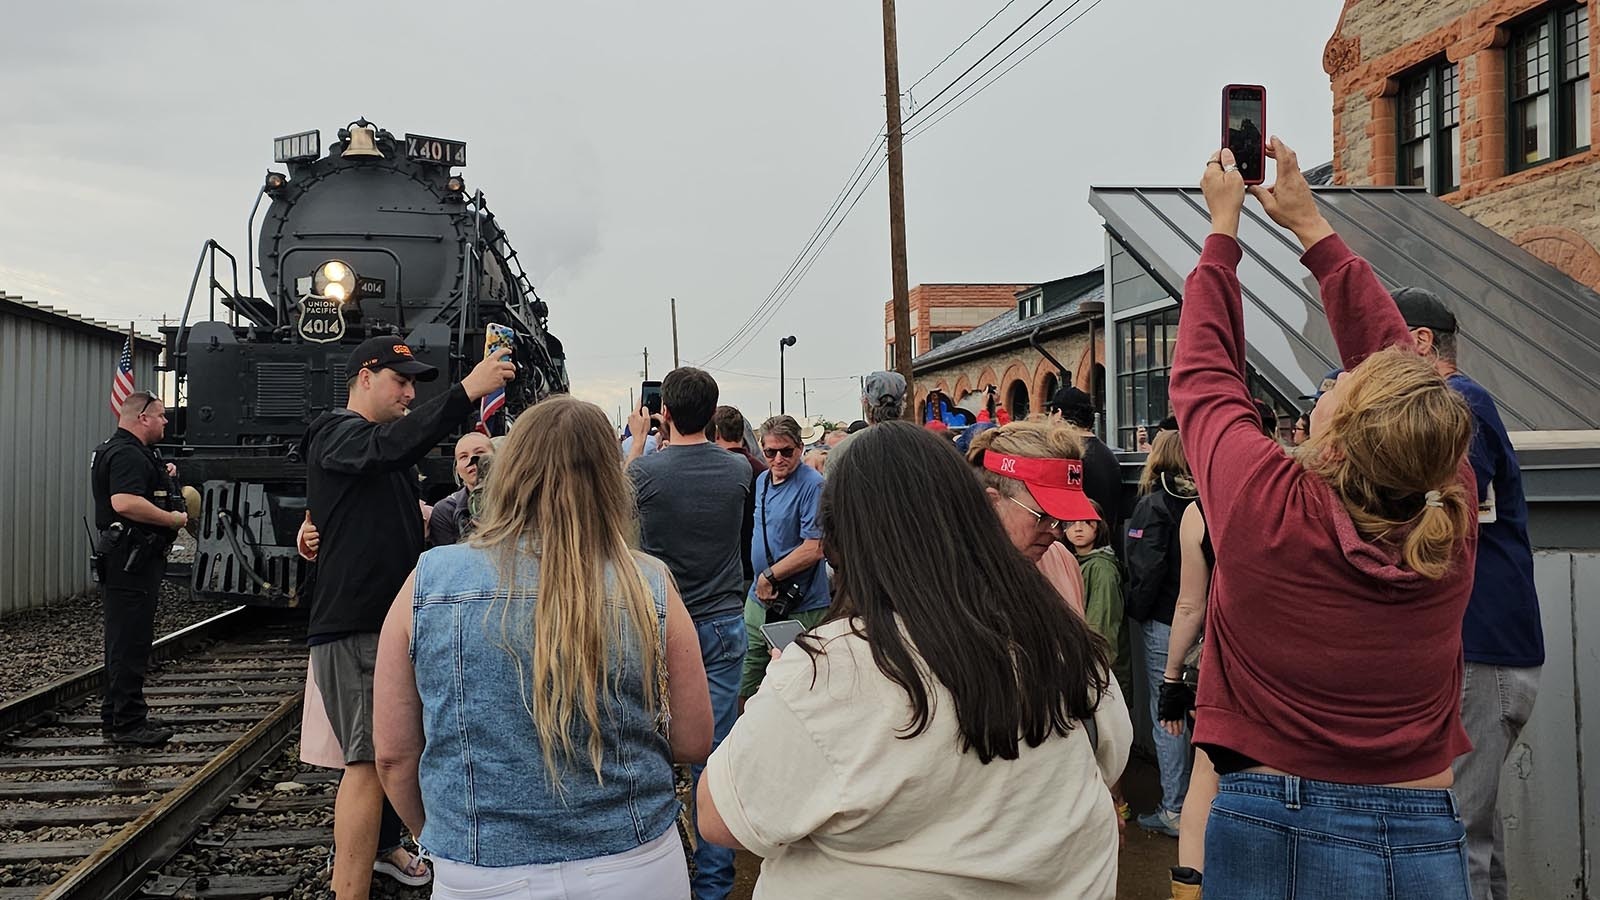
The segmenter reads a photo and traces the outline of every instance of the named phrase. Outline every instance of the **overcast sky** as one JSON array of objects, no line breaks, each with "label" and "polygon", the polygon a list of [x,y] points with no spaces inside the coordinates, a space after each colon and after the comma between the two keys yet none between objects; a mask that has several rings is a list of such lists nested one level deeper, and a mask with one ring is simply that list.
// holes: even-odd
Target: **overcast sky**
[{"label": "overcast sky", "polygon": [[[551,309],[551,329],[565,341],[574,390],[614,416],[640,378],[644,346],[655,378],[671,367],[668,297],[678,298],[681,357],[698,362],[726,341],[776,284],[883,123],[882,13],[871,0],[583,3],[200,3],[69,0],[12,7],[0,39],[0,290],[118,323],[178,315],[201,242],[212,236],[243,258],[246,220],[277,135],[320,127],[326,145],[340,126],[361,115],[386,128],[467,140],[469,184],[484,189]],[[1091,184],[1192,184],[1217,141],[1221,84],[1263,82],[1269,89],[1269,126],[1312,164],[1331,157],[1331,92],[1319,59],[1342,4],[1329,0],[1274,5],[1236,0],[1105,0],[998,82],[905,148],[910,282],[1036,282],[1082,271],[1102,262],[1101,222],[1085,201]],[[800,376],[808,377],[810,413],[854,419],[857,375],[883,366],[882,303],[890,297],[886,177],[880,174],[783,308],[740,354],[716,361],[724,398],[758,420],[777,404],[777,337],[797,335],[788,357],[790,412],[801,409]],[[911,85],[1003,5],[1004,0],[900,0],[901,85]],[[1044,2],[1018,0],[911,94],[922,105]],[[1071,5],[1055,0],[1014,42]]]}]

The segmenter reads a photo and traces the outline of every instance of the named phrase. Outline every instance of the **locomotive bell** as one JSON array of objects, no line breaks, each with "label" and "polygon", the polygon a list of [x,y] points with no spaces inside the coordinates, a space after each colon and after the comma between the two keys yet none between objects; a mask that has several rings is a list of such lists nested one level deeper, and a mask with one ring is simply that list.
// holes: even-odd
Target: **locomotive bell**
[{"label": "locomotive bell", "polygon": [[355,157],[384,158],[384,154],[375,145],[376,131],[373,126],[356,124],[349,129],[349,139],[341,156],[345,158]]}]

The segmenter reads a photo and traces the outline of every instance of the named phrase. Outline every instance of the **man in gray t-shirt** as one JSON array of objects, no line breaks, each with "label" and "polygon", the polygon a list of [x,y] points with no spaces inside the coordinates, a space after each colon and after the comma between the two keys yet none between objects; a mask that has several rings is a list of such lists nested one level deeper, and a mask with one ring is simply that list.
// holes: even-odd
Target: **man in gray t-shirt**
[{"label": "man in gray t-shirt", "polygon": [[[661,426],[672,437],[667,448],[643,456],[643,441],[635,440],[626,468],[633,483],[641,524],[640,549],[667,564],[697,629],[715,721],[712,750],[727,736],[738,713],[737,697],[746,643],[744,620],[743,523],[751,488],[751,468],[748,460],[707,440],[705,430],[717,406],[718,388],[710,373],[686,366],[669,372],[661,384]],[[733,884],[733,852],[701,838],[696,849],[695,897],[725,897]],[[629,422],[633,435],[647,434],[651,425],[648,409],[637,410]],[[694,766],[691,771],[696,782],[704,766]]]}]

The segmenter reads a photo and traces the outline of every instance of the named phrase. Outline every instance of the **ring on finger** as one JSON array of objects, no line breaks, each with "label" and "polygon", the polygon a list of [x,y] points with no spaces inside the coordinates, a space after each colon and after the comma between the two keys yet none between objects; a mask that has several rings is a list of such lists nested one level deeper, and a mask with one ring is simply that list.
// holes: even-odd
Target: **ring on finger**
[{"label": "ring on finger", "polygon": [[1223,167],[1223,173],[1230,173],[1238,171],[1238,166],[1234,164],[1230,164]]},{"label": "ring on finger", "polygon": [[1207,161],[1207,165],[1215,164],[1219,166],[1219,168],[1224,168],[1223,164],[1221,163],[1219,159],[1211,159]]}]

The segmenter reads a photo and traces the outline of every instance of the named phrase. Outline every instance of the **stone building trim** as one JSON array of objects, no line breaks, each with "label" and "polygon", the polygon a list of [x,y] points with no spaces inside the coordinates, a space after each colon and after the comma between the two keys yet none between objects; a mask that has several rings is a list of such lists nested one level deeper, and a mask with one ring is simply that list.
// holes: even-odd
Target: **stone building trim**
[{"label": "stone building trim", "polygon": [[1556,226],[1535,226],[1524,230],[1512,237],[1512,241],[1538,258],[1583,283],[1593,285],[1600,284],[1600,253],[1581,235],[1567,228]]}]

